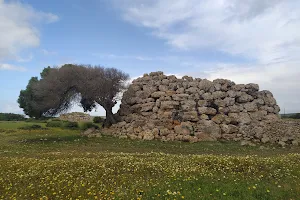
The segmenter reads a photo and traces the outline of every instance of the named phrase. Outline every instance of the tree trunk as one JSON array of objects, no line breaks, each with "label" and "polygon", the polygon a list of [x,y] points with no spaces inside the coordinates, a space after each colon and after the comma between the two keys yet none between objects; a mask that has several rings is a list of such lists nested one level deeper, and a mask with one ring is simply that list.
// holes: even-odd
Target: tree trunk
[{"label": "tree trunk", "polygon": [[108,106],[103,108],[106,110],[106,117],[105,121],[103,125],[105,126],[103,127],[109,127],[113,124],[117,123],[117,120],[116,120],[114,115],[112,111],[112,107]]}]

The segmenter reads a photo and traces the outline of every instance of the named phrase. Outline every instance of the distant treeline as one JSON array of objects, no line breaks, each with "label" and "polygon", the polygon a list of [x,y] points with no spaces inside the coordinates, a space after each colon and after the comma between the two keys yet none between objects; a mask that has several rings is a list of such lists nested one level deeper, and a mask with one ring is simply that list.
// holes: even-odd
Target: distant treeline
[{"label": "distant treeline", "polygon": [[287,118],[296,119],[300,119],[300,113],[294,113],[290,114],[283,114],[282,113],[281,118]]},{"label": "distant treeline", "polygon": [[0,121],[25,121],[26,119],[24,115],[11,113],[0,113]]}]

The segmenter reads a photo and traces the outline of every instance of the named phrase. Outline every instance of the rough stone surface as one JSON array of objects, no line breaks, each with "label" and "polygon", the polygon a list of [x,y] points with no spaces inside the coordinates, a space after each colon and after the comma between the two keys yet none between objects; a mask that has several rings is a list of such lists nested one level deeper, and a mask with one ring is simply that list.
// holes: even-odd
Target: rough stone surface
[{"label": "rough stone surface", "polygon": [[101,136],[101,133],[97,131],[98,130],[94,128],[90,128],[86,130],[81,133],[82,136],[89,137],[97,137]]},{"label": "rough stone surface", "polygon": [[75,122],[82,122],[87,121],[85,122],[92,121],[93,121],[93,117],[88,114],[83,113],[79,112],[72,112],[74,113],[69,113],[60,115],[59,118],[61,120]]},{"label": "rough stone surface", "polygon": [[259,86],[256,84],[236,84],[230,80],[222,79],[218,79],[211,81],[204,79],[194,79],[191,77],[185,76],[180,79],[173,76],[167,76],[160,72],[154,72],[135,79],[124,94],[118,114],[120,119],[119,123],[114,125],[107,131],[116,136],[123,135],[127,135],[129,138],[149,140],[156,139],[166,141],[171,141],[175,140],[192,142],[196,142],[206,140],[212,141],[217,140],[225,140],[242,141],[243,144],[251,145],[257,142],[266,143],[276,143],[282,145],[298,145],[300,136],[300,122],[291,122],[280,120],[278,114],[280,110],[271,92],[267,91],[259,91]]}]

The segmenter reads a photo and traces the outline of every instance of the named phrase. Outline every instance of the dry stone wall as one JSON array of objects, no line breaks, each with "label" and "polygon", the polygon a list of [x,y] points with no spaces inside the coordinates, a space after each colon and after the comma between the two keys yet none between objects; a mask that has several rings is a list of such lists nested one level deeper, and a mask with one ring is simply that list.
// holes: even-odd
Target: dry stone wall
[{"label": "dry stone wall", "polygon": [[[118,114],[121,122],[114,125],[107,131],[121,137],[137,138],[147,140],[159,139],[160,140],[171,141],[175,140],[192,142],[205,141],[226,140],[260,142],[269,142],[273,139],[268,135],[264,134],[268,128],[268,124],[279,120],[279,114],[280,109],[270,91],[259,91],[259,86],[253,83],[247,84],[236,84],[229,80],[221,79],[217,79],[213,81],[185,76],[180,79],[173,75],[167,76],[160,72],[152,72],[134,80],[127,91],[124,93],[121,105]],[[281,138],[277,138],[275,142],[279,142]]]},{"label": "dry stone wall", "polygon": [[86,122],[93,121],[93,117],[88,114],[83,113],[79,112],[72,112],[74,113],[69,113],[60,115],[59,119],[66,121],[77,122]]}]

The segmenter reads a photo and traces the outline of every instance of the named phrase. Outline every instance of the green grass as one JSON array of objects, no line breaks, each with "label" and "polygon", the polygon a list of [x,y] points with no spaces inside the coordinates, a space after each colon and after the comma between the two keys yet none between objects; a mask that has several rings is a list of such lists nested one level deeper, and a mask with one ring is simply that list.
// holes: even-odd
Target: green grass
[{"label": "green grass", "polygon": [[[33,124],[22,122],[15,123],[9,122],[0,122],[0,199],[106,199],[246,199],[299,199],[300,191],[300,147],[281,148],[274,146],[268,146],[269,149],[261,149],[257,146],[253,147],[243,147],[233,142],[204,142],[191,144],[180,142],[138,141],[103,136],[98,138],[86,138],[80,136],[80,131],[57,128],[49,128],[45,130],[21,130],[17,128]],[[45,128],[44,123],[33,123],[38,124]]]},{"label": "green grass", "polygon": [[0,121],[0,129],[15,129],[26,126],[30,126],[35,124],[42,125],[40,126],[45,127],[46,124],[44,123],[39,123],[29,122],[21,121],[23,122],[11,121]]}]

